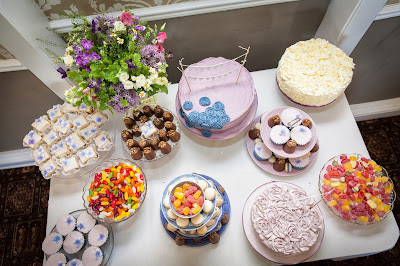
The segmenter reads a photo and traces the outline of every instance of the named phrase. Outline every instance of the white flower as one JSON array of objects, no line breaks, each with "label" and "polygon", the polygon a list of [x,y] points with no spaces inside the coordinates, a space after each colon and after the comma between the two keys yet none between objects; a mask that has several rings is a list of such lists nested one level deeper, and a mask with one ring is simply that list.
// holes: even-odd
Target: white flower
[{"label": "white flower", "polygon": [[139,97],[142,98],[146,97],[146,93],[143,91],[142,90],[139,94]]},{"label": "white flower", "polygon": [[135,35],[137,35],[137,30],[135,29],[133,29],[133,35],[137,36]]},{"label": "white flower", "polygon": [[134,81],[136,81],[136,76],[131,76],[131,80]]},{"label": "white flower", "polygon": [[122,81],[122,83],[128,80],[129,78],[129,74],[126,72],[120,72],[119,75],[119,79],[121,83]]},{"label": "white flower", "polygon": [[123,85],[126,90],[130,90],[134,88],[134,83],[132,81],[126,80],[128,81],[123,82]]},{"label": "white flower", "polygon": [[157,70],[155,68],[151,67],[150,67],[149,71],[151,75],[153,75],[157,74]]},{"label": "white flower", "polygon": [[113,37],[116,37],[117,35],[117,34],[113,32],[114,33],[111,33],[112,38]]},{"label": "white flower", "polygon": [[147,80],[145,84],[144,83],[144,87],[145,91],[147,91],[151,90],[151,84],[150,80]]},{"label": "white flower", "polygon": [[73,62],[74,64],[74,59],[71,55],[67,55],[61,58],[63,59],[65,65],[70,66],[72,66]]},{"label": "white flower", "polygon": [[144,85],[146,82],[146,78],[142,73],[140,76],[136,77],[136,84],[140,89],[140,87],[144,87]]},{"label": "white flower", "polygon": [[118,44],[123,44],[124,43],[124,39],[118,38],[117,39]]},{"label": "white flower", "polygon": [[115,23],[114,21],[114,29],[117,31],[125,31],[126,29],[125,25],[120,21],[116,21]]}]

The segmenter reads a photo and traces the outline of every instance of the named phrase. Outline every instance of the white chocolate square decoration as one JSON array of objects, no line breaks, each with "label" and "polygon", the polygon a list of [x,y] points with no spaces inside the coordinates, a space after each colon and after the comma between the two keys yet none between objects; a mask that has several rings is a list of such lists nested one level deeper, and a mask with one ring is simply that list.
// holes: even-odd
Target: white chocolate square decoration
[{"label": "white chocolate square decoration", "polygon": [[66,143],[71,150],[75,152],[86,145],[82,138],[76,133],[78,132],[75,132],[70,135],[66,137],[65,142],[66,140]]},{"label": "white chocolate square decoration", "polygon": [[81,103],[79,107],[79,112],[82,112],[89,113],[89,114],[93,112],[93,107],[91,106],[87,106],[85,103]]},{"label": "white chocolate square decoration", "polygon": [[55,130],[60,132],[64,135],[68,134],[69,132],[72,128],[72,124],[68,119],[66,116],[62,116],[64,117],[60,117],[54,125],[54,128]]},{"label": "white chocolate square decoration", "polygon": [[46,147],[45,145],[40,145],[38,148],[33,151],[33,156],[35,160],[35,162],[39,165],[47,161],[47,160],[51,158],[51,154],[50,153]]},{"label": "white chocolate square decoration", "polygon": [[50,130],[43,138],[46,143],[50,146],[51,146],[59,140],[61,139],[58,135],[56,131],[52,130]]},{"label": "white chocolate square decoration", "polygon": [[110,138],[105,131],[102,131],[94,140],[95,143],[99,150],[105,150],[112,147],[112,142]]},{"label": "white chocolate square decoration", "polygon": [[53,159],[49,159],[49,160],[40,166],[39,168],[42,174],[45,179],[49,179],[58,169],[58,165],[56,163]]},{"label": "white chocolate square decoration", "polygon": [[42,133],[51,126],[51,122],[48,120],[47,116],[44,115],[34,120],[36,121],[31,124],[31,125],[35,130]]},{"label": "white chocolate square decoration", "polygon": [[157,129],[152,122],[153,121],[147,121],[149,122],[145,122],[140,128],[142,137],[146,139],[150,138],[152,136],[157,133],[158,130]]},{"label": "white chocolate square decoration", "polygon": [[72,121],[73,126],[77,129],[79,130],[84,128],[88,126],[89,124],[89,123],[86,118],[82,115],[79,116]]},{"label": "white chocolate square decoration", "polygon": [[63,169],[64,173],[70,173],[71,171],[79,169],[80,167],[77,160],[76,156],[72,156],[69,158],[61,158],[60,160],[60,164]]},{"label": "white chocolate square decoration", "polygon": [[39,146],[43,139],[42,140],[42,136],[35,131],[33,130],[32,130],[24,137],[23,142],[25,146],[29,146],[32,150],[33,149]]},{"label": "white chocolate square decoration", "polygon": [[95,124],[92,123],[87,127],[81,130],[80,131],[79,133],[83,138],[86,142],[90,142],[100,131],[99,127]]},{"label": "white chocolate square decoration", "polygon": [[108,119],[108,116],[101,111],[100,110],[96,110],[94,113],[89,116],[89,119],[94,122],[98,125],[100,126],[105,123]]},{"label": "white chocolate square decoration", "polygon": [[61,158],[61,157],[69,155],[71,152],[69,148],[64,141],[59,141],[59,142],[55,144],[51,147],[51,151],[54,155],[57,158]]},{"label": "white chocolate square decoration", "polygon": [[51,121],[54,122],[59,118],[64,115],[64,112],[62,110],[62,106],[60,105],[54,105],[51,110],[50,108],[47,112],[47,113]]},{"label": "white chocolate square decoration", "polygon": [[90,146],[78,152],[77,154],[82,164],[86,164],[90,159],[93,159],[98,158],[98,154],[96,150],[93,146]]}]

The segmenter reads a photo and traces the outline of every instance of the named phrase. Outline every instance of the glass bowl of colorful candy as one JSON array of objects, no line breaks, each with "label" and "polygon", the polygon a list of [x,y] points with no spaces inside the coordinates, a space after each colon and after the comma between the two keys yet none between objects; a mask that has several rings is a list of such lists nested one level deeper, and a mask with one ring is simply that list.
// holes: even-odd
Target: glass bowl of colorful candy
[{"label": "glass bowl of colorful candy", "polygon": [[204,199],[204,192],[200,186],[196,183],[191,181],[185,181],[179,183],[174,186],[170,194],[170,205],[174,207],[170,209],[179,217],[184,218],[191,218],[195,216],[202,211],[203,207]]},{"label": "glass bowl of colorful candy", "polygon": [[112,223],[116,223],[124,221],[131,217],[138,211],[146,197],[147,187],[146,177],[140,168],[135,164],[125,159],[111,159],[96,167],[94,171],[90,175],[87,180],[83,189],[84,193],[83,195],[84,205],[90,215],[94,218],[102,222]]},{"label": "glass bowl of colorful candy", "polygon": [[354,223],[363,225],[376,223],[386,218],[393,208],[396,195],[394,189],[393,181],[389,178],[385,169],[372,160],[357,154],[342,154],[331,159],[325,164],[320,173],[319,180],[319,187],[323,200],[336,215],[347,221]]}]

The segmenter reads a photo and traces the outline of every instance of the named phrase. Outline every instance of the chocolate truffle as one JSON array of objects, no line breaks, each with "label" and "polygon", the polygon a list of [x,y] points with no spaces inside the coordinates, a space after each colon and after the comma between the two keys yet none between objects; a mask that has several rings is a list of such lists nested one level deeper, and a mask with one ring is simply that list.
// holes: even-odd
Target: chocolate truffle
[{"label": "chocolate truffle", "polygon": [[297,144],[295,140],[290,140],[288,141],[284,144],[283,149],[286,153],[291,154],[295,151],[296,147]]},{"label": "chocolate truffle", "polygon": [[318,151],[319,149],[319,145],[317,142],[310,152],[313,153]]},{"label": "chocolate truffle", "polygon": [[137,147],[133,147],[132,149],[131,147],[130,153],[131,151],[131,156],[133,160],[137,160],[141,159],[143,155],[141,150],[139,150],[141,149]]},{"label": "chocolate truffle", "polygon": [[172,149],[171,145],[164,141],[161,141],[158,145],[158,147],[161,151],[163,154],[167,154],[170,153]]},{"label": "chocolate truffle", "polygon": [[150,106],[147,105],[143,107],[143,112],[147,117],[151,117],[153,115],[153,111]]},{"label": "chocolate truffle", "polygon": [[128,148],[139,147],[139,143],[135,140],[133,139],[128,139],[126,142],[126,146],[127,144]]},{"label": "chocolate truffle", "polygon": [[167,132],[164,130],[159,130],[157,134],[161,142],[162,141],[168,141],[168,139]]},{"label": "chocolate truffle", "polygon": [[216,232],[211,232],[208,236],[208,238],[211,244],[216,244],[218,243],[220,239],[220,235]]},{"label": "chocolate truffle", "polygon": [[248,136],[253,140],[259,137],[260,135],[260,130],[258,129],[252,129],[248,132]]},{"label": "chocolate truffle", "polygon": [[161,118],[163,115],[164,111],[162,107],[158,105],[154,108],[154,114],[157,118]]},{"label": "chocolate truffle", "polygon": [[280,117],[277,115],[275,115],[268,120],[268,124],[271,128],[276,125],[280,124]]},{"label": "chocolate truffle", "polygon": [[284,170],[285,166],[285,159],[277,159],[275,163],[273,165],[273,169],[278,172],[282,172]]},{"label": "chocolate truffle", "polygon": [[146,115],[142,115],[140,118],[140,122],[143,123],[150,121],[149,120],[149,119]]},{"label": "chocolate truffle", "polygon": [[228,223],[229,221],[229,215],[226,213],[224,213],[222,218],[221,221],[222,225],[224,225]]},{"label": "chocolate truffle", "polygon": [[164,125],[167,131],[174,130],[176,130],[176,125],[170,121],[168,121],[164,123]]},{"label": "chocolate truffle", "polygon": [[133,112],[133,116],[134,120],[139,121],[140,121],[140,117],[144,114],[138,110],[136,110]]},{"label": "chocolate truffle", "polygon": [[225,189],[221,186],[217,186],[217,188],[220,192],[223,196],[225,193]]},{"label": "chocolate truffle", "polygon": [[133,137],[132,133],[127,130],[122,130],[121,132],[121,136],[124,142]]},{"label": "chocolate truffle", "polygon": [[145,147],[144,150],[144,155],[147,160],[153,160],[156,156],[156,152],[150,147]]},{"label": "chocolate truffle", "polygon": [[137,122],[133,119],[129,117],[125,117],[124,120],[123,120],[126,127],[126,128],[131,129],[133,125],[137,124],[135,123]]},{"label": "chocolate truffle", "polygon": [[131,130],[132,130],[134,136],[138,137],[142,134],[141,133],[140,129],[138,125],[133,125]]},{"label": "chocolate truffle", "polygon": [[308,119],[304,119],[302,122],[304,126],[308,127],[310,130],[312,127],[312,122]]},{"label": "chocolate truffle", "polygon": [[168,136],[171,141],[174,142],[178,142],[180,139],[180,133],[174,130],[169,130],[168,132]]},{"label": "chocolate truffle", "polygon": [[165,128],[164,127],[164,123],[161,119],[157,118],[156,117],[153,121],[154,126],[159,129]]},{"label": "chocolate truffle", "polygon": [[183,246],[186,242],[186,240],[182,237],[178,235],[176,235],[175,241],[178,246]]},{"label": "chocolate truffle", "polygon": [[158,138],[154,137],[153,137],[151,138],[150,139],[150,146],[153,150],[157,150],[159,149],[158,146],[159,142],[160,142]]},{"label": "chocolate truffle", "polygon": [[140,146],[141,150],[144,150],[145,148],[150,146],[150,144],[147,140],[143,139],[139,141],[139,148]]},{"label": "chocolate truffle", "polygon": [[164,112],[163,113],[163,117],[164,121],[171,121],[172,123],[173,119],[173,116],[170,112],[166,111]]}]

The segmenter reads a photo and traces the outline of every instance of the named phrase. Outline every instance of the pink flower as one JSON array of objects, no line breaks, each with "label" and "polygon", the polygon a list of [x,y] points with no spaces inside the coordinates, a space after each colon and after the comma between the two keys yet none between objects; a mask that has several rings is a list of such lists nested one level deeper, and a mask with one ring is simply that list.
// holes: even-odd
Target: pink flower
[{"label": "pink flower", "polygon": [[163,53],[165,50],[161,43],[156,44],[152,45],[156,48],[159,53]]},{"label": "pink flower", "polygon": [[131,13],[127,12],[123,12],[120,17],[121,22],[126,26],[132,26],[133,22],[133,19]]},{"label": "pink flower", "polygon": [[163,44],[165,40],[166,38],[167,40],[167,34],[164,32],[160,32],[156,38],[158,42],[158,43]]},{"label": "pink flower", "polygon": [[88,93],[89,89],[90,88],[86,88],[82,91],[84,94]]}]

